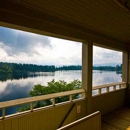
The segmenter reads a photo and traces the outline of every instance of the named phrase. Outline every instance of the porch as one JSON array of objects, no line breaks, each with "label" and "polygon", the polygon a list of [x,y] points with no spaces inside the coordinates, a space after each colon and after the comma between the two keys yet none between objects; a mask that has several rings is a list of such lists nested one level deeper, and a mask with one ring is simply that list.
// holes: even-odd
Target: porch
[{"label": "porch", "polygon": [[[52,94],[40,96],[21,99],[4,102],[0,102],[0,107],[2,110],[2,116],[0,120],[0,130],[20,130],[24,129],[31,130],[43,129],[48,130],[46,129],[52,130],[60,128],[69,124],[70,123],[80,120],[86,116],[87,116],[87,106],[88,100],[87,102],[88,95],[86,95],[85,90],[81,89],[77,90]],[[129,118],[130,117],[120,116],[124,114],[122,114],[118,116],[112,114],[107,116],[103,116],[121,107],[126,105],[126,94],[127,90],[126,83],[124,82],[118,82],[120,83],[116,83],[99,86],[94,86],[93,91],[97,90],[97,91],[94,95],[93,93],[92,102],[92,113],[97,112],[95,111],[100,111],[101,115],[99,113],[97,118],[97,114],[92,115],[92,119],[88,115],[87,120],[83,126],[84,127],[89,129],[93,128],[94,129],[98,129],[97,126],[98,126],[100,130],[101,117],[100,117],[102,114],[102,125],[101,125],[103,129],[109,129],[112,127],[117,126],[114,128],[119,128],[120,125],[121,127],[120,128],[128,127],[126,126],[129,125],[129,122],[125,123],[124,118]],[[29,103],[30,105],[30,110],[28,110],[24,112],[18,113],[11,115],[6,115],[6,108],[13,106],[16,106],[22,104],[26,104]],[[53,100],[52,105],[46,107],[38,108],[33,108],[33,104],[38,101],[42,101],[47,99],[51,99]],[[71,97],[69,101],[58,104],[54,101],[57,97],[61,97],[63,96],[67,96]],[[80,94],[82,95],[79,99],[73,100],[72,96],[75,94]],[[122,113],[128,113],[129,109],[127,107],[126,109],[122,109],[114,114],[119,113],[123,110],[126,111]],[[121,117],[121,121],[117,120],[117,125],[111,122],[116,122],[117,117]],[[120,122],[119,126],[118,125],[119,121]],[[82,128],[81,125],[80,128]],[[90,118],[89,120],[88,117]],[[110,126],[113,125],[115,126]]]},{"label": "porch", "polygon": [[[122,0],[99,1],[79,0],[75,1],[71,0],[66,1],[60,0],[54,1],[50,0],[39,0],[38,2],[35,0],[0,0],[0,26],[3,26],[44,35],[52,36],[56,37],[75,41],[82,42],[82,89],[80,90],[54,94],[16,100],[9,101],[5,102],[0,102],[0,108],[2,111],[2,116],[0,119],[0,130],[54,130],[80,119],[93,113],[100,110],[101,115],[98,112],[98,117],[92,116],[96,118],[91,118],[85,124],[88,130],[94,130],[98,130],[97,127],[100,129],[100,117],[102,115],[102,129],[125,129],[130,126],[129,122],[129,108],[123,108],[114,113],[107,116],[104,116],[123,106],[130,105],[130,37],[130,14],[129,16],[130,9],[130,5],[128,1]],[[121,51],[123,54],[123,67],[122,82],[118,83],[102,85],[93,87],[92,85],[93,45],[104,47],[110,49]],[[30,110],[12,115],[6,115],[6,108],[28,103],[31,104],[30,105]],[[33,107],[33,103],[38,101],[49,99],[53,100],[52,101],[52,105],[47,107],[41,108],[35,110]],[[62,96],[69,96],[70,100],[67,102],[59,104],[56,104],[55,99]],[[81,99],[73,100],[72,95],[75,94],[82,94]],[[91,94],[93,90],[94,95]],[[119,112],[123,112],[122,114]]]}]

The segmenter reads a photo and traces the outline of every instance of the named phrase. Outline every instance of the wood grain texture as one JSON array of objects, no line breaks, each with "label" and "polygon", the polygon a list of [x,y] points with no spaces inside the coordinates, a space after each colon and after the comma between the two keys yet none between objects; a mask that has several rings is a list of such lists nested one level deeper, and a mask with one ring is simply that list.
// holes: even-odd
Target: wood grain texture
[{"label": "wood grain texture", "polygon": [[[2,120],[0,120],[0,130],[56,130],[59,126],[63,120],[66,116],[71,107],[72,107],[73,103],[71,102],[72,103],[64,104],[57,106],[45,109],[43,109],[28,113],[23,113],[25,114],[15,116],[8,118],[6,118]],[[71,112],[69,115],[69,119],[67,118],[66,117],[66,122],[70,123],[74,121],[79,117],[82,118],[87,115],[85,111],[86,109],[85,99],[83,102],[83,100],[81,101],[75,102],[75,107]],[[81,105],[81,107],[85,109],[84,112],[82,109],[81,112],[77,115],[79,116],[77,117],[76,109],[77,105]]]},{"label": "wood grain texture", "polygon": [[117,110],[103,117],[102,118],[102,130],[127,130],[127,129],[130,125],[130,108],[128,107],[124,107],[122,108]]},{"label": "wood grain texture", "polygon": [[29,103],[38,101],[42,100],[51,99],[58,97],[60,97],[70,95],[83,93],[86,91],[82,89],[78,89],[80,90],[76,90],[63,92],[51,94],[41,96],[37,96],[33,97],[25,98],[15,100],[3,102],[0,102],[0,108],[4,108],[12,106],[16,106],[17,105]]},{"label": "wood grain texture", "polygon": [[112,1],[108,1],[82,0],[62,0],[64,1],[58,0],[54,1],[50,0],[37,0],[39,1],[31,0],[10,0],[8,1],[4,1],[0,2],[0,21],[4,23],[3,26],[9,26],[13,28],[25,30],[30,32],[34,32],[39,33],[44,35],[48,33],[49,36],[54,36],[62,38],[63,37],[67,39],[74,39],[80,41],[85,41],[90,40],[97,43],[114,48],[117,48],[123,50],[127,50],[127,44],[130,40],[129,36],[130,32],[130,15],[128,14]]}]

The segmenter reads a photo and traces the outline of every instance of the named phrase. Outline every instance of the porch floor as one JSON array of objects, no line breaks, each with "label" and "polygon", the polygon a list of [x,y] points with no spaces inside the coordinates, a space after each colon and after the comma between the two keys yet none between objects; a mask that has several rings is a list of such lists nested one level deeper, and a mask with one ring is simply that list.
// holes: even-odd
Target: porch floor
[{"label": "porch floor", "polygon": [[130,130],[130,107],[124,107],[122,108],[121,108],[103,117],[102,118],[102,130]]}]

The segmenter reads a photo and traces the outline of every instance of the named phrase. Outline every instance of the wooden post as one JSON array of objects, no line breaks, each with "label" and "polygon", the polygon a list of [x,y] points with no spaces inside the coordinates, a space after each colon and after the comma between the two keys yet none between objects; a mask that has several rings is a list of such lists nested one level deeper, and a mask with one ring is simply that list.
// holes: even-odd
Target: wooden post
[{"label": "wooden post", "polygon": [[[122,81],[127,83],[128,79],[128,53],[127,52],[123,52],[123,56],[122,59],[123,57],[122,62],[123,60],[122,69]],[[129,60],[130,60],[130,59],[129,58]]]},{"label": "wooden post", "polygon": [[116,85],[114,85],[113,88],[114,91],[116,91]]},{"label": "wooden post", "polygon": [[105,88],[107,89],[107,92],[109,92],[109,87]]},{"label": "wooden post", "polygon": [[72,102],[73,98],[72,99],[72,95],[70,95],[70,102]]},{"label": "wooden post", "polygon": [[119,84],[119,89],[121,89],[121,84]]},{"label": "wooden post", "polygon": [[88,42],[84,42],[82,45],[82,87],[85,89],[87,97],[87,114],[93,113],[92,112],[92,71],[93,55],[93,43],[89,41]]},{"label": "wooden post", "polygon": [[[127,61],[128,68],[127,70],[128,74],[127,72],[128,76],[127,74],[128,78],[127,77],[128,80],[126,85],[127,89],[127,102],[130,107],[130,50],[128,53],[128,63]],[[125,62],[124,60],[123,62]]]},{"label": "wooden post", "polygon": [[82,97],[83,99],[86,98],[86,93],[82,93]]},{"label": "wooden post", "polygon": [[55,98],[53,98],[52,105],[55,106],[56,100],[55,102]]},{"label": "wooden post", "polygon": [[33,102],[30,103],[30,109],[32,113],[33,111]]},{"label": "wooden post", "polygon": [[98,94],[102,95],[101,94],[101,88],[98,89]]},{"label": "wooden post", "polygon": [[2,119],[6,118],[5,117],[5,108],[2,108]]}]

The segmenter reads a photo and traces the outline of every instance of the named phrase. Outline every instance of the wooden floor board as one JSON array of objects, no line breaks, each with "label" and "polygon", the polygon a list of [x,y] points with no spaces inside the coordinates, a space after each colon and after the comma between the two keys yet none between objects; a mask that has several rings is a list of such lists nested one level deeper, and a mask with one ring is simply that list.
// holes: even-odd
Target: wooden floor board
[{"label": "wooden floor board", "polygon": [[128,107],[125,107],[121,108],[103,117],[102,118],[102,130],[127,130],[127,129],[130,125],[130,108]]}]

